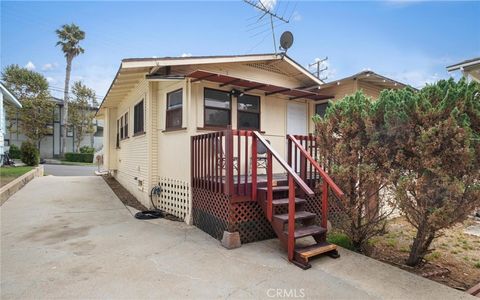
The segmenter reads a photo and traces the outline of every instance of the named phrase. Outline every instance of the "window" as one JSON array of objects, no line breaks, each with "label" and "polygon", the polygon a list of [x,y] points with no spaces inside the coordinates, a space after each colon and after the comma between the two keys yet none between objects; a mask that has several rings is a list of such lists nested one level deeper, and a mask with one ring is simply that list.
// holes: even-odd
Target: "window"
[{"label": "window", "polygon": [[125,130],[125,134],[127,138],[129,136],[128,125],[129,120],[128,116],[128,112],[126,112],[125,115],[124,119],[125,121],[125,126],[124,124]]},{"label": "window", "polygon": [[120,132],[120,139],[122,140],[128,138],[128,112],[127,112],[120,118],[119,122]]},{"label": "window", "polygon": [[116,146],[118,149],[120,145],[119,141],[120,143],[120,120],[117,120],[117,129],[116,142]]},{"label": "window", "polygon": [[144,132],[144,99],[134,106],[134,135],[143,134]]},{"label": "window", "polygon": [[326,103],[322,103],[316,104],[315,110],[316,114],[322,117],[323,118],[325,114],[326,110],[328,107],[328,102],[324,102]]},{"label": "window", "polygon": [[60,117],[61,111],[59,110],[61,110],[60,106],[56,105],[54,108],[54,117],[53,121],[56,122],[60,122],[60,121],[61,115]]},{"label": "window", "polygon": [[124,138],[124,134],[123,119],[123,115],[120,119],[120,139],[123,140]]},{"label": "window", "polygon": [[238,129],[260,130],[260,97],[251,95],[244,94],[238,97],[237,102],[238,125]]},{"label": "window", "polygon": [[47,124],[46,127],[46,135],[53,135],[54,133],[54,125],[52,124]]},{"label": "window", "polygon": [[182,125],[182,115],[183,97],[183,93],[182,89],[181,89],[167,94],[167,98],[166,121],[166,128],[180,128]]},{"label": "window", "polygon": [[204,122],[205,126],[224,127],[231,124],[231,96],[229,92],[222,91],[204,88],[204,103],[205,107],[204,114]]},{"label": "window", "polygon": [[72,125],[68,125],[70,126],[67,126],[67,137],[73,137],[74,133],[74,129]]}]

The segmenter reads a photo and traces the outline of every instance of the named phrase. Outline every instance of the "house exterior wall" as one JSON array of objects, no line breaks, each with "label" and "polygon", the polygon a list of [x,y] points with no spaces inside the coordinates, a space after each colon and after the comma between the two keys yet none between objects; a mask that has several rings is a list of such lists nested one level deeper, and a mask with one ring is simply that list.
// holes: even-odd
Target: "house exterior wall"
[{"label": "house exterior wall", "polygon": [[133,135],[133,110],[135,105],[144,99],[144,127],[145,131],[148,129],[146,125],[151,121],[148,116],[150,110],[147,104],[148,86],[148,81],[142,80],[129,95],[126,100],[121,102],[116,109],[111,111],[110,122],[109,126],[110,130],[109,136],[111,141],[115,146],[116,136],[116,121],[128,111],[128,138],[120,140],[118,148],[113,151],[114,155],[109,158],[111,169],[115,169],[115,178],[141,202],[146,206],[150,206],[148,197],[149,185],[148,171],[149,161],[149,152],[147,138],[147,134]]},{"label": "house exterior wall", "polygon": [[380,92],[383,90],[382,87],[369,83],[359,80],[352,80],[345,82],[343,82],[339,85],[334,86],[326,88],[321,90],[325,95],[331,95],[334,97],[327,100],[317,101],[315,102],[313,101],[309,103],[309,132],[314,132],[315,128],[314,124],[311,117],[315,116],[315,105],[319,103],[323,103],[329,101],[334,101],[339,100],[360,90],[366,95],[370,97],[375,100],[379,97]]}]

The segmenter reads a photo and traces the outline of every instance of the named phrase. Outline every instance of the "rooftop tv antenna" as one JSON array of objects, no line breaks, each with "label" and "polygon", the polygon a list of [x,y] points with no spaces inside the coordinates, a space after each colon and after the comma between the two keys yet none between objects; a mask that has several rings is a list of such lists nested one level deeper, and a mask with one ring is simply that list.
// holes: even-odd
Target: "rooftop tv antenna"
[{"label": "rooftop tv antenna", "polygon": [[327,79],[329,77],[327,76],[320,78],[320,74],[325,71],[328,70],[328,66],[326,66],[322,68],[321,65],[328,60],[328,57],[323,58],[325,59],[315,59],[317,60],[313,63],[308,65],[310,67],[308,68],[315,67],[316,67],[316,71],[312,72],[318,79],[322,80],[322,81]]},{"label": "rooftop tv antenna", "polygon": [[243,0],[244,2],[261,11],[262,15],[258,18],[257,22],[264,18],[267,15],[270,19],[270,23],[275,54],[277,53],[277,49],[275,36],[274,25],[274,19],[284,23],[289,23],[289,19],[285,19],[284,17],[277,14],[273,11],[273,9],[277,1],[273,1],[273,4],[266,4],[268,3],[272,3],[268,0],[260,0],[256,1],[252,0]]}]

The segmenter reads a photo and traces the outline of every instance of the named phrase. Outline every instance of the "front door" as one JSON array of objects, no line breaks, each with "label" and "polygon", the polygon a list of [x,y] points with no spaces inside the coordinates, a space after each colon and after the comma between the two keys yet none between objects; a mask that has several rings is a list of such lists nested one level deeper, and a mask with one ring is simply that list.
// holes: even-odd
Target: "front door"
[{"label": "front door", "polygon": [[[307,135],[308,133],[307,124],[308,126],[308,120],[307,105],[306,103],[292,102],[287,103],[287,134],[298,135]],[[300,165],[299,161],[300,157],[298,152],[296,159],[297,161],[296,166],[296,171],[299,172]],[[288,153],[288,148],[286,153]]]}]

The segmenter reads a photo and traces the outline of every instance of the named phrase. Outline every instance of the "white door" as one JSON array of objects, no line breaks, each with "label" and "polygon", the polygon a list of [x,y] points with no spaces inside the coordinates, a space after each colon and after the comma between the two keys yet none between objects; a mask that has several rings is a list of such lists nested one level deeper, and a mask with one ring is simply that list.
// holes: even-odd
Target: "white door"
[{"label": "white door", "polygon": [[[308,135],[307,123],[308,125],[307,103],[289,102],[287,105],[287,134],[298,135]],[[300,166],[300,158],[298,152],[296,158],[297,162],[297,166],[296,171],[299,172]],[[292,155],[295,153],[292,145]],[[288,154],[288,150],[287,148],[286,157]]]},{"label": "white door", "polygon": [[287,134],[306,135],[308,134],[307,127],[307,107],[306,103],[290,102],[287,105]]}]

